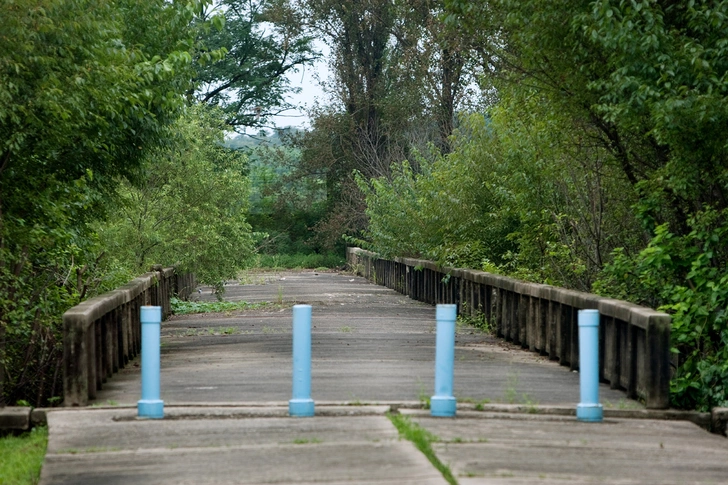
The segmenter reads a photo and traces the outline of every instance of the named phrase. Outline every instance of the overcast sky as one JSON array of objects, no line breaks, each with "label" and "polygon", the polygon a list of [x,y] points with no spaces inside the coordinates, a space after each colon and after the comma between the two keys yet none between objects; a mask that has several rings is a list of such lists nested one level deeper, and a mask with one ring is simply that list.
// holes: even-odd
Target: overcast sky
[{"label": "overcast sky", "polygon": [[315,47],[325,55],[313,66],[307,66],[303,68],[297,73],[290,73],[288,77],[291,83],[292,88],[301,87],[301,92],[297,94],[293,94],[289,95],[288,99],[292,104],[301,106],[301,109],[293,110],[284,114],[287,116],[278,116],[271,118],[278,128],[289,126],[303,127],[309,125],[309,121],[306,110],[312,106],[316,100],[324,101],[324,93],[317,77],[321,80],[326,81],[329,75],[328,64],[328,49],[326,45],[317,41]]}]

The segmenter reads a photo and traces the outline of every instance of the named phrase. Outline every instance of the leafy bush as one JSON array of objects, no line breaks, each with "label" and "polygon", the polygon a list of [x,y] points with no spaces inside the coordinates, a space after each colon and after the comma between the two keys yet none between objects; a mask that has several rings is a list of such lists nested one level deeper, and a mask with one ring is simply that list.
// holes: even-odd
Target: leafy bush
[{"label": "leafy bush", "polygon": [[[111,205],[120,176],[134,179],[143,160],[153,148],[168,142],[171,126],[184,108],[184,95],[192,86],[192,52],[196,51],[195,30],[207,22],[192,24],[194,14],[205,2],[170,2],[163,0],[19,0],[0,4],[0,195],[0,405],[23,400],[34,405],[47,405],[58,401],[61,394],[61,316],[65,310],[102,288],[104,279],[97,270],[105,258],[93,226]],[[210,59],[221,53],[209,52]]]},{"label": "leafy bush", "polygon": [[[628,206],[637,199],[617,169],[603,161],[603,151],[573,143],[573,137],[588,135],[570,127],[560,114],[539,105],[532,95],[524,97],[522,93],[501,101],[488,118],[476,115],[464,118],[452,141],[453,151],[430,162],[422,157],[417,159],[418,172],[407,162],[393,167],[392,176],[368,181],[359,178],[359,185],[366,195],[369,227],[360,243],[386,256],[409,256],[422,257],[450,265],[476,268],[588,291],[614,246],[636,246],[634,229],[639,227]],[[561,127],[563,132],[545,131],[541,117],[548,117],[551,127]],[[588,163],[589,156],[597,160]]]},{"label": "leafy bush", "polygon": [[126,180],[120,181],[117,210],[109,211],[109,217],[96,227],[109,254],[108,263],[110,267],[126,268],[129,272],[138,274],[147,271],[151,264],[177,265],[180,270],[195,273],[200,282],[223,288],[221,281],[233,279],[253,254],[253,236],[247,220],[249,181],[245,174],[247,159],[243,154],[221,146],[224,130],[220,113],[202,106],[192,106],[174,127],[174,137],[167,146],[152,152],[142,167],[143,179],[133,184]]},{"label": "leafy bush", "polygon": [[690,232],[683,237],[670,232],[667,224],[657,226],[655,236],[646,248],[631,257],[623,251],[617,251],[613,262],[606,267],[602,279],[595,284],[595,290],[604,294],[653,306],[672,314],[672,345],[678,364],[671,382],[671,402],[674,407],[707,411],[713,406],[728,406],[728,272],[726,267],[728,256],[725,241],[728,234],[728,210],[718,211],[708,206],[688,219]]}]

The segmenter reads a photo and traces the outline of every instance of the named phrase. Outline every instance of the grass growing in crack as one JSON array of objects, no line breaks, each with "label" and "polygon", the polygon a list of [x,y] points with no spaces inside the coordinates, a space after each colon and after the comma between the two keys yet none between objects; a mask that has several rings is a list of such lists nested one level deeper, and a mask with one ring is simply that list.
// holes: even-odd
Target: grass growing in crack
[{"label": "grass growing in crack", "polygon": [[534,399],[527,393],[519,393],[517,389],[519,382],[519,373],[517,372],[510,372],[508,376],[508,382],[504,394],[504,401],[510,404],[525,404],[528,408],[528,413],[538,413],[538,401]]},{"label": "grass growing in crack", "polygon": [[118,401],[112,400],[106,400],[108,401],[97,403],[95,403],[91,404],[91,407],[113,406],[117,406],[119,405]]},{"label": "grass growing in crack", "polygon": [[430,409],[431,403],[431,399],[430,395],[426,391],[424,386],[421,382],[420,387],[418,394],[418,399],[422,406],[424,410]]},{"label": "grass growing in crack", "polygon": [[450,485],[458,485],[457,481],[449,467],[441,462],[432,449],[431,443],[439,441],[438,437],[424,428],[413,422],[408,416],[404,416],[400,414],[388,414],[388,417],[397,429],[401,438],[411,441],[428,459],[440,472]]},{"label": "grass growing in crack", "polygon": [[518,394],[516,389],[519,381],[519,376],[517,372],[515,373],[509,373],[508,378],[508,382],[506,388],[504,392],[504,400],[510,404],[514,404],[518,399]]},{"label": "grass growing in crack", "polygon": [[245,333],[244,331],[238,328],[230,326],[231,327],[190,327],[184,330],[174,331],[172,332],[172,336],[177,337],[201,337],[208,336],[229,335],[233,335]]},{"label": "grass growing in crack", "polygon": [[317,438],[298,438],[293,440],[294,445],[295,444],[315,444],[322,443],[322,440],[321,440]]},{"label": "grass growing in crack", "polygon": [[641,409],[642,407],[637,403],[632,401],[626,400],[622,398],[615,404],[608,400],[604,400],[604,408],[612,408],[621,410],[632,409]]},{"label": "grass growing in crack", "polygon": [[464,403],[469,403],[474,404],[474,409],[477,411],[484,411],[485,407],[483,405],[488,404],[492,401],[487,398],[481,400],[477,400],[473,398],[465,397],[463,398],[457,398],[458,401]]},{"label": "grass growing in crack", "polygon": [[48,432],[46,427],[37,427],[32,430],[19,436],[10,435],[0,438],[0,483],[19,485],[34,485],[38,483],[42,464],[46,452]]},{"label": "grass growing in crack", "polygon": [[170,301],[173,313],[179,315],[206,313],[220,313],[247,310],[260,308],[271,304],[266,302],[262,303],[251,303],[243,301],[233,302],[228,301],[206,302],[186,301],[173,298]]}]

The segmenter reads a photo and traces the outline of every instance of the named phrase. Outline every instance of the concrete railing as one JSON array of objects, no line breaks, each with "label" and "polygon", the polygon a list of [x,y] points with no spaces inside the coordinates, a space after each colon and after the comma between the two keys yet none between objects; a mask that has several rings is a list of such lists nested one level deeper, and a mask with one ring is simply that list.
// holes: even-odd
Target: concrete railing
[{"label": "concrete railing", "polygon": [[581,309],[596,309],[600,311],[599,364],[600,380],[626,392],[628,397],[642,399],[649,409],[663,409],[669,407],[670,351],[671,317],[667,314],[626,302],[547,285],[530,283],[480,271],[442,267],[431,261],[406,258],[382,259],[375,254],[358,248],[347,248],[348,265],[358,274],[375,283],[386,286],[417,300],[431,304],[446,303],[457,303],[459,315],[473,315],[481,314],[493,325],[498,336],[555,360],[573,370],[579,369],[577,312]]},{"label": "concrete railing", "polygon": [[83,406],[96,397],[97,390],[101,389],[103,383],[138,354],[141,348],[140,307],[144,305],[162,306],[164,319],[171,313],[170,298],[175,295],[187,299],[196,286],[194,275],[176,273],[174,268],[164,268],[155,265],[150,272],[117,289],[85,301],[65,312],[63,316],[63,339],[64,353],[63,366],[64,406]]}]

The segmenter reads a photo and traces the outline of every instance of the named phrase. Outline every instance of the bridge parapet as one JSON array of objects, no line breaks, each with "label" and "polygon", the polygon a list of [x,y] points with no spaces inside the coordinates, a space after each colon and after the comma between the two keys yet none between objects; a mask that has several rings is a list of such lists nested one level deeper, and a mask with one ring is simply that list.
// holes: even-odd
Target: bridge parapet
[{"label": "bridge parapet", "polygon": [[532,283],[476,270],[442,267],[431,261],[408,258],[383,259],[374,253],[358,248],[347,248],[347,262],[355,272],[373,282],[393,289],[414,299],[435,305],[439,303],[458,304],[458,314],[470,316],[482,315],[495,329],[497,336],[558,361],[573,370],[579,369],[578,309],[596,309],[600,311],[599,364],[600,380],[609,384],[612,388],[625,390],[629,398],[642,399],[648,409],[664,409],[669,407],[670,353],[671,317],[667,314],[627,302],[548,285]]},{"label": "bridge parapet", "polygon": [[162,307],[163,318],[167,318],[171,312],[170,298],[175,295],[187,299],[196,286],[194,275],[177,273],[174,268],[164,268],[154,265],[152,272],[146,273],[121,287],[83,302],[63,313],[63,339],[64,353],[63,366],[64,406],[86,406],[90,399],[95,399],[97,392],[110,377],[128,364],[141,350],[140,306],[151,305]]}]

